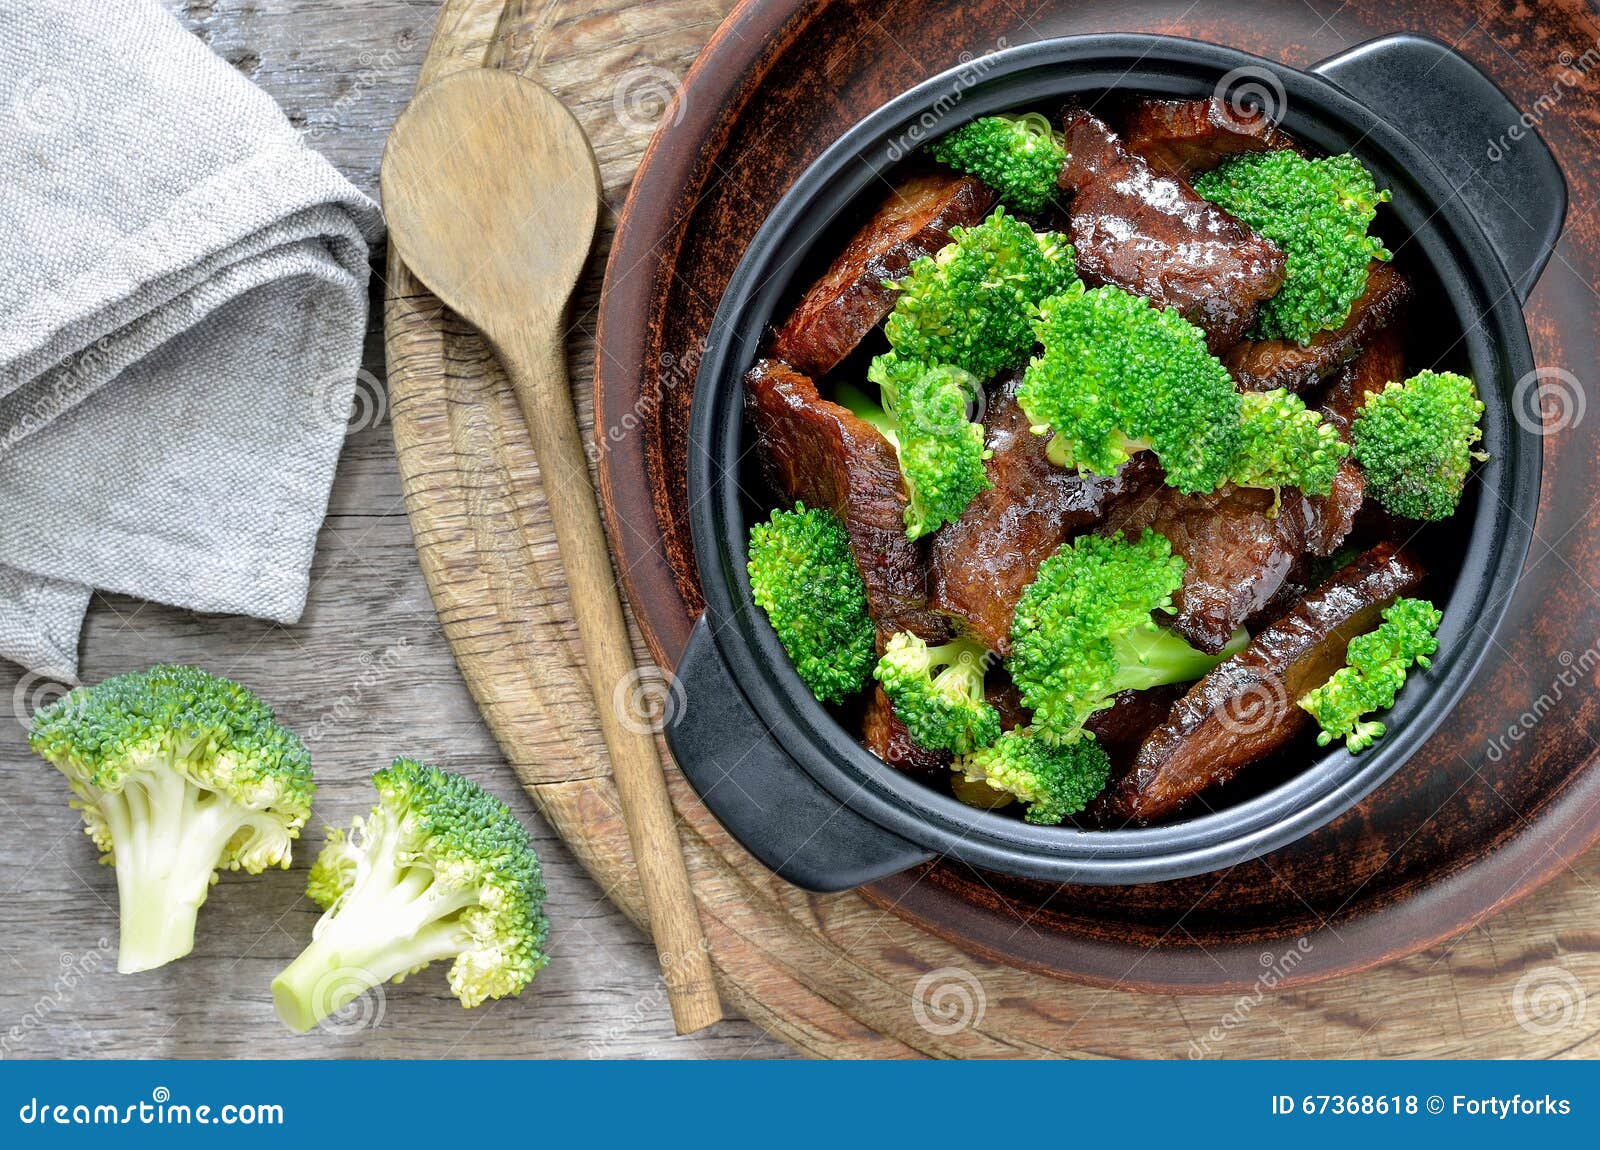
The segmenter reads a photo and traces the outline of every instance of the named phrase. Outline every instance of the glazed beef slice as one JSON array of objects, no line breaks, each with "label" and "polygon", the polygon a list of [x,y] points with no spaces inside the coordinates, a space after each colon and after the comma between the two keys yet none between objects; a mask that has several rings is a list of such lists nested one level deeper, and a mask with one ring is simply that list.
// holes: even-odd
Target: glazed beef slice
[{"label": "glazed beef slice", "polygon": [[949,636],[949,622],[927,609],[926,571],[919,546],[907,538],[903,512],[908,502],[893,448],[882,435],[845,408],[821,398],[812,380],[785,364],[762,359],[745,375],[747,413],[757,434],[757,449],[771,485],[789,499],[832,510],[847,527],[854,556],[866,586],[869,608],[882,637],[904,629],[936,642]]},{"label": "glazed beef slice", "polygon": [[1123,138],[1128,150],[1144,158],[1156,172],[1188,180],[1214,168],[1232,156],[1297,147],[1290,136],[1280,130],[1262,110],[1235,109],[1226,99],[1215,97],[1196,100],[1170,100],[1144,99],[1135,103],[1124,120]]},{"label": "glazed beef slice", "polygon": [[1020,379],[1014,374],[992,385],[984,421],[987,447],[994,453],[985,466],[992,486],[976,495],[959,519],[936,533],[929,551],[930,607],[955,617],[959,627],[1003,654],[1008,652],[1012,614],[1023,591],[1034,581],[1039,565],[1073,535],[1096,524],[1117,500],[1158,480],[1148,455],[1137,457],[1111,477],[1087,475],[1053,465],[1045,455],[1045,438],[1033,434],[1016,398]]},{"label": "glazed beef slice", "polygon": [[1220,354],[1240,339],[1253,322],[1261,302],[1275,294],[1283,283],[1285,260],[1281,249],[1226,212],[1198,196],[1185,180],[1156,172],[1142,156],[1131,153],[1103,122],[1082,109],[1069,109],[1064,117],[1069,157],[1058,182],[1071,195],[1070,228],[1081,276],[1092,286],[1111,284],[1175,309],[1205,331],[1213,354]]},{"label": "glazed beef slice", "polygon": [[994,193],[976,178],[943,172],[931,172],[913,177],[894,190],[823,275],[801,299],[773,339],[769,354],[818,379],[834,369],[892,309],[895,291],[885,284],[901,277],[914,260],[937,251],[949,242],[951,227],[978,224],[994,201]]},{"label": "glazed beef slice", "polygon": [[1415,558],[1391,543],[1381,543],[1353,560],[1258,636],[1245,651],[1220,664],[1179,699],[1164,722],[1142,744],[1132,769],[1115,783],[1098,804],[1098,814],[1110,821],[1150,822],[1170,816],[1205,791],[1234,779],[1243,768],[1281,749],[1313,724],[1295,700],[1325,681],[1343,664],[1349,640],[1379,624],[1383,608],[1419,587],[1425,572]]},{"label": "glazed beef slice", "polygon": [[1374,261],[1369,265],[1367,286],[1340,327],[1316,334],[1306,346],[1287,340],[1250,341],[1238,344],[1223,358],[1241,391],[1265,391],[1283,387],[1298,393],[1309,390],[1356,357],[1372,338],[1402,315],[1412,297],[1412,287],[1404,275],[1389,262]]}]

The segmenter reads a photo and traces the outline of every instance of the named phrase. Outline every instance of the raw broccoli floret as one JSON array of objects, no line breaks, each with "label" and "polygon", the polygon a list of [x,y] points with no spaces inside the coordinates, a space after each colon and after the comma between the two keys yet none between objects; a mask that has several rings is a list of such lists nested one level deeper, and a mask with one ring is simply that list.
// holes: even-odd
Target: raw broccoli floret
[{"label": "raw broccoli floret", "polygon": [[1379,238],[1367,234],[1379,204],[1389,200],[1390,192],[1378,190],[1370,172],[1351,154],[1311,160],[1287,149],[1239,156],[1196,178],[1195,190],[1283,248],[1287,270],[1281,291],[1262,305],[1253,333],[1257,338],[1293,340],[1303,344],[1318,332],[1339,327],[1347,317],[1352,304],[1366,288],[1368,263],[1392,258]]},{"label": "raw broccoli floret", "polygon": [[1067,158],[1062,136],[1043,114],[1032,113],[1016,117],[1001,115],[978,118],[930,146],[929,153],[937,161],[974,176],[996,190],[1004,202],[1016,210],[1028,213],[1038,212],[1055,196],[1058,176]]},{"label": "raw broccoli floret", "polygon": [[1306,494],[1325,495],[1331,490],[1333,478],[1348,448],[1334,427],[1289,391],[1281,389],[1244,394],[1241,398],[1241,439],[1229,479],[1239,486],[1277,490],[1287,486],[1297,487]]},{"label": "raw broccoli floret", "polygon": [[1401,598],[1382,612],[1384,622],[1373,631],[1352,639],[1347,648],[1346,666],[1335,672],[1326,683],[1302,696],[1297,703],[1315,718],[1321,728],[1316,741],[1323,746],[1342,736],[1351,752],[1360,752],[1385,733],[1385,724],[1376,720],[1362,721],[1361,716],[1391,708],[1413,661],[1425,669],[1431,665],[1429,657],[1437,650],[1436,630],[1443,616],[1426,600]]},{"label": "raw broccoli floret", "polygon": [[1172,594],[1181,584],[1185,565],[1165,537],[1147,528],[1136,543],[1126,540],[1120,532],[1111,537],[1083,536],[1064,546],[1043,563],[1015,609],[1011,631],[1011,652],[1007,665],[1040,736],[1057,743],[1081,739],[1086,718],[1108,705],[1116,692],[1195,680],[1236,651],[1248,637],[1241,631],[1224,651],[1214,657],[1195,650],[1177,634],[1155,624],[1151,612],[1172,610]]},{"label": "raw broccoli floret", "polygon": [[1137,451],[1154,450],[1166,473],[1167,483],[1187,493],[1209,492],[1224,482],[1241,440],[1241,399],[1226,368],[1208,352],[1203,332],[1172,309],[1156,309],[1145,299],[1109,285],[1087,291],[1080,284],[1043,302],[1035,327],[1044,351],[1030,361],[1017,398],[1037,433],[1050,433],[1049,454],[1056,463],[1108,475]]},{"label": "raw broccoli floret", "polygon": [[863,392],[846,384],[837,389],[835,399],[882,432],[895,448],[909,499],[904,515],[908,537],[916,539],[959,517],[974,496],[990,485],[984,463],[991,453],[986,449],[983,426],[968,419],[982,388],[974,376],[952,365],[926,366],[887,355],[876,357],[869,369],[869,378],[879,385],[879,402],[875,403]]},{"label": "raw broccoli floret", "polygon": [[1437,520],[1449,517],[1457,507],[1473,460],[1488,458],[1473,448],[1483,435],[1478,423],[1484,409],[1471,380],[1456,373],[1423,371],[1403,383],[1391,382],[1383,390],[1370,394],[1351,426],[1355,458],[1365,472],[1368,489],[1389,512],[1412,519]]},{"label": "raw broccoli floret", "polygon": [[369,816],[356,818],[348,834],[334,832],[312,872],[307,893],[326,910],[313,929],[313,941],[271,984],[278,1015],[296,1032],[307,1031],[372,987],[392,979],[397,981],[433,962],[454,959],[448,975],[451,990],[468,1009],[490,998],[516,996],[545,964],[548,923],[542,910],[546,894],[540,864],[526,830],[504,803],[461,776],[402,757],[372,777],[379,799]]},{"label": "raw broccoli floret", "polygon": [[1040,825],[1057,825],[1066,817],[1082,810],[1104,789],[1112,770],[1108,755],[1094,740],[1084,739],[1070,744],[1052,743],[1026,727],[1005,732],[995,743],[958,759],[953,768],[969,782],[983,781],[994,789],[1010,793],[1027,805],[1025,821]]},{"label": "raw broccoli floret", "polygon": [[977,226],[951,228],[952,242],[933,255],[915,260],[904,277],[889,286],[898,289],[894,306],[884,331],[896,356],[907,361],[958,366],[983,381],[1024,360],[1034,341],[1031,322],[1038,304],[1076,281],[1073,249],[1064,235],[1037,232],[1000,208]]},{"label": "raw broccoli floret", "polygon": [[865,586],[850,549],[847,530],[834,514],[797,503],[793,511],[775,510],[768,521],[755,524],[750,530],[748,570],[755,602],[762,607],[801,678],[821,702],[839,702],[863,687],[876,658],[875,629],[869,616]]},{"label": "raw broccoli floret", "polygon": [[158,967],[191,952],[197,913],[222,867],[258,873],[270,866],[288,867],[292,843],[309,814],[314,787],[308,751],[294,734],[278,724],[271,709],[243,686],[190,666],[159,666],[74,690],[34,717],[29,744],[68,778],[92,840],[117,873],[120,922],[119,970],[126,973]]},{"label": "raw broccoli floret", "polygon": [[896,716],[905,724],[913,740],[923,748],[963,754],[993,742],[1001,733],[1000,715],[985,699],[984,683],[988,653],[984,644],[963,638],[930,648],[921,637],[902,631],[891,638],[873,673],[893,704]]}]

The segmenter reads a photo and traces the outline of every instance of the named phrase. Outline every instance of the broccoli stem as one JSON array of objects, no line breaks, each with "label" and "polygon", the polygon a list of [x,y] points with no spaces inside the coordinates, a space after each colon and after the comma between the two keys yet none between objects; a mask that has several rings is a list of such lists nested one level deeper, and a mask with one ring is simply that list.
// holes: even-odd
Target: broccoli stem
[{"label": "broccoli stem", "polygon": [[380,843],[363,864],[351,889],[319,922],[312,942],[271,984],[278,1015],[297,1033],[304,1033],[370,989],[414,971],[427,964],[457,956],[471,943],[470,933],[456,916],[478,900],[475,889],[435,886],[433,871],[425,866],[398,866],[392,843]]},{"label": "broccoli stem", "polygon": [[118,885],[120,926],[118,971],[129,974],[159,967],[189,953],[193,948],[197,913],[209,894],[217,862],[227,844],[252,821],[252,813],[226,797],[197,786],[174,770],[155,770],[131,780],[121,791],[103,794],[96,804],[111,832]]},{"label": "broccoli stem", "polygon": [[1249,643],[1249,633],[1242,628],[1238,629],[1221,652],[1211,655],[1197,650],[1179,635],[1163,627],[1135,628],[1124,633],[1115,641],[1118,663],[1118,671],[1111,693],[1129,689],[1144,690],[1159,686],[1193,681],[1201,678],[1220,662],[1243,649]]}]

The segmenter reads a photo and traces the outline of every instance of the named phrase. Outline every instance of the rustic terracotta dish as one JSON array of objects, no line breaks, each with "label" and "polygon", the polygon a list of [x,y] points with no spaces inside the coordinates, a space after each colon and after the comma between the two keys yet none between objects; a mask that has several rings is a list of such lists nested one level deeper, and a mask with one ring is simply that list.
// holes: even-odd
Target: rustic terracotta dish
[{"label": "rustic terracotta dish", "polygon": [[[1497,653],[1453,717],[1387,786],[1321,831],[1221,877],[1143,885],[1118,891],[1011,880],[946,863],[877,883],[874,896],[917,921],[987,952],[1055,973],[1142,986],[1201,986],[1248,976],[1254,940],[1335,927],[1339,941],[1322,943],[1295,980],[1362,965],[1443,936],[1533,885],[1594,836],[1593,781],[1580,770],[1590,744],[1580,723],[1548,723],[1484,760],[1485,745],[1560,666],[1554,657],[1572,641],[1529,607],[1571,589],[1537,566],[1549,548],[1534,550],[1534,578],[1514,603]],[[663,665],[675,665],[702,604],[687,527],[684,475],[688,395],[703,338],[734,263],[792,175],[855,119],[931,69],[888,50],[851,6],[800,5],[741,9],[702,60],[642,169],[613,253],[602,317],[599,389],[603,482],[637,610]],[[1542,359],[1564,345],[1565,361],[1578,362],[1593,339],[1585,306],[1554,312],[1547,292],[1536,326]],[[915,39],[916,56],[951,63],[964,43],[986,44],[1010,19],[994,5],[977,5],[965,14],[966,40]],[[1579,523],[1587,480],[1556,493],[1560,529]],[[1272,15],[1238,35],[1271,41]],[[1075,18],[1050,10],[1041,26],[1070,29]],[[825,73],[838,95],[818,100],[815,79]],[[1127,978],[1128,960],[1169,939]],[[760,169],[768,179],[728,180],[725,173]],[[1590,547],[1586,532],[1567,540],[1566,551]],[[1575,602],[1570,619],[1593,611]]]}]

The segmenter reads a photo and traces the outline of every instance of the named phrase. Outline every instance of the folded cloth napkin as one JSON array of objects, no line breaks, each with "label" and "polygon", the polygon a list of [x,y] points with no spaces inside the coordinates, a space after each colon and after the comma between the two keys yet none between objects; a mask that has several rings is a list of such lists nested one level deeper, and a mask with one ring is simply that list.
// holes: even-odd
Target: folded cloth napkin
[{"label": "folded cloth napkin", "polygon": [[0,0],[0,337],[0,655],[44,675],[74,678],[78,635],[92,587],[200,610],[294,622],[303,610],[309,570],[352,400],[366,325],[369,247],[381,228],[378,209],[302,141],[273,102],[151,0]]}]

